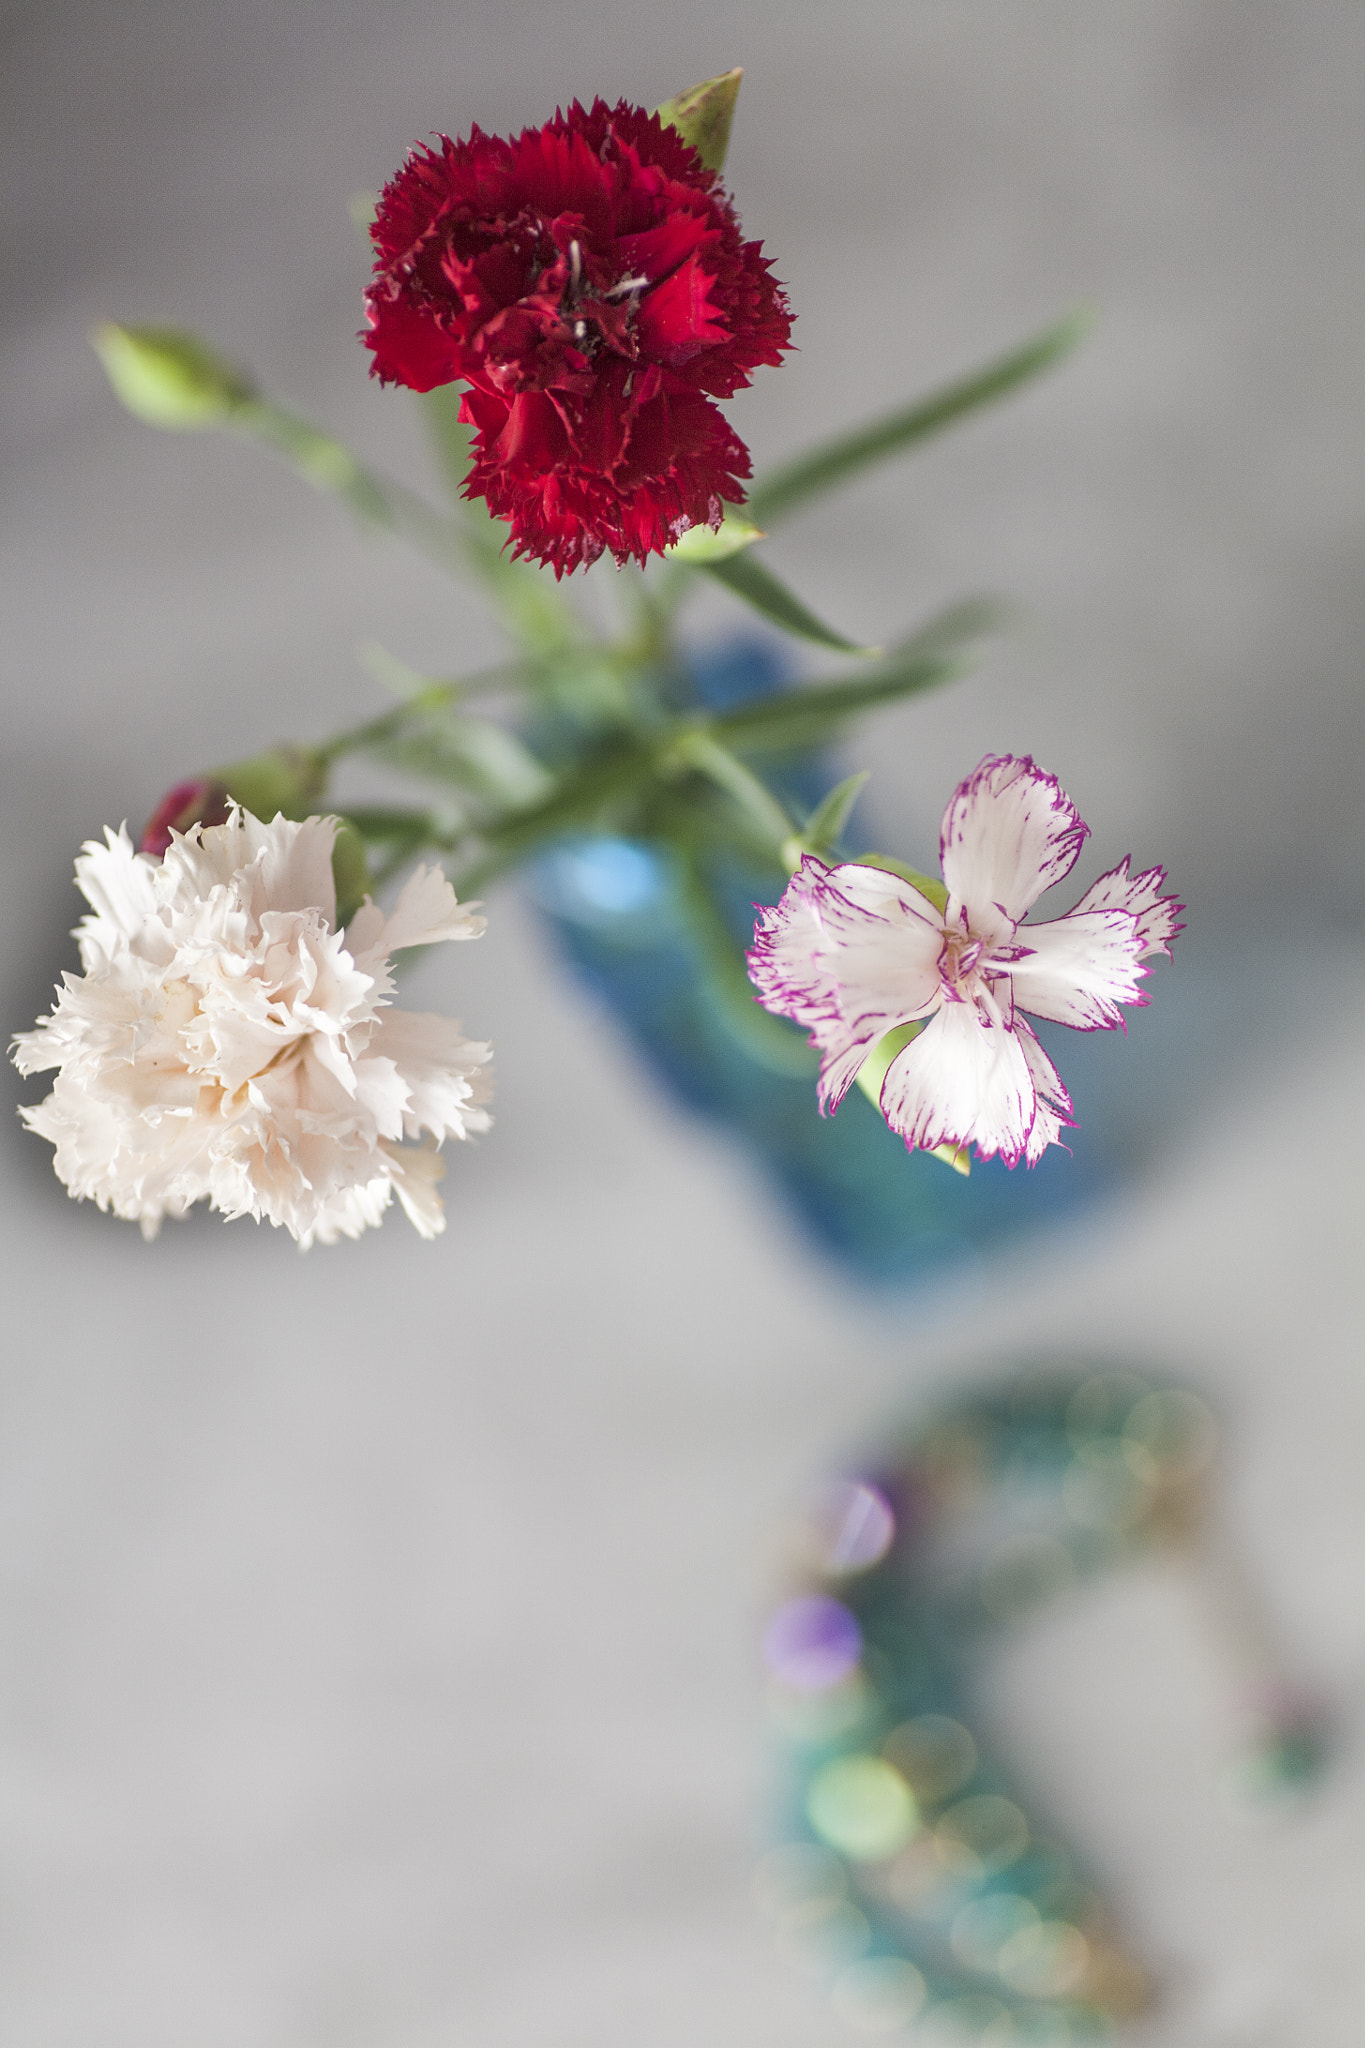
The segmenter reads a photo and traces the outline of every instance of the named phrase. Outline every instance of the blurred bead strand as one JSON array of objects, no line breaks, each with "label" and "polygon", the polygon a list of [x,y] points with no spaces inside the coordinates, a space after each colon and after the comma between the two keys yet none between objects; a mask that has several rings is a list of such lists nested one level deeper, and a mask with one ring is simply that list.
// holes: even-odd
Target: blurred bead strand
[{"label": "blurred bead strand", "polygon": [[1283,1680],[1282,1660],[1209,1509],[1208,1477],[1217,1434],[1210,1410],[1196,1395],[1125,1372],[1052,1368],[1031,1371],[944,1408],[893,1454],[827,1486],[800,1521],[791,1551],[789,1595],[768,1618],[763,1647],[782,1776],[780,1839],[756,1870],[755,1896],[787,1949],[827,1978],[836,2013],[867,2035],[911,2034],[918,2048],[1075,2048],[1104,2041],[1148,2000],[1148,1985],[1074,1854],[1037,1827],[973,1726],[969,1686],[981,1653],[999,1627],[1144,1549],[1175,1543],[1198,1568],[1223,1617],[1223,1633],[1267,1700],[1293,1703],[1269,1715],[1260,1775],[1275,1786],[1307,1779],[1321,1758],[1318,1724]]}]

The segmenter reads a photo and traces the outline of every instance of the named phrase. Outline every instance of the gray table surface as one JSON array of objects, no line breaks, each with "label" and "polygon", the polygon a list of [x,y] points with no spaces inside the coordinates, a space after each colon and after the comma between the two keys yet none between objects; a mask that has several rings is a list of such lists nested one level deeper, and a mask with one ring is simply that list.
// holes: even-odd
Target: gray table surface
[{"label": "gray table surface", "polygon": [[[498,1127],[450,1163],[450,1232],[428,1248],[398,1220],[360,1245],[302,1258],[275,1234],[198,1219],[157,1242],[64,1202],[36,1140],[7,1136],[0,1439],[0,2039],[33,2048],[683,2048],[816,2048],[848,2038],[807,1981],[777,1960],[746,1896],[764,1766],[754,1645],[783,1513],[804,1481],[925,1394],[1040,1346],[1116,1348],[1203,1384],[1230,1419],[1228,1512],[1298,1665],[1340,1714],[1344,1753],[1321,1797],[1294,1820],[1250,1829],[1217,1796],[1245,1707],[1178,1572],[1141,1568],[1022,1635],[998,1667],[995,1709],[1020,1769],[1095,1860],[1168,1990],[1138,2039],[1169,2048],[1357,2048],[1364,2000],[1365,1786],[1356,1734],[1365,1658],[1358,1158],[1365,1137],[1358,790],[1365,16],[1352,4],[1045,0],[760,5],[276,0],[0,5],[6,159],[3,430],[5,1025],[29,1023],[63,961],[74,847],[194,766],[363,715],[375,698],[353,650],[371,635],[418,664],[477,664],[498,644],[472,597],[372,541],[245,448],[140,430],[109,401],[83,335],[100,314],[200,325],[290,399],[417,477],[423,457],[405,400],[368,385],[354,335],[364,263],[344,201],[383,180],[414,135],[536,120],[574,92],[653,99],[737,60],[749,67],[730,168],[749,230],[765,237],[798,307],[800,354],[731,408],[761,460],[980,358],[1081,297],[1103,312],[1089,349],[1045,388],[795,526],[775,559],[828,614],[876,638],[964,588],[1016,593],[1027,620],[965,686],[869,731],[884,838],[924,856],[944,793],[986,748],[1029,750],[1064,777],[1107,854],[1166,859],[1195,910],[1176,962],[1105,1067],[1146,1164],[1104,1212],[909,1300],[870,1305],[818,1265],[727,1150],[660,1104],[601,1015],[557,972],[515,891],[495,896],[489,938],[422,969],[422,997],[498,1043]],[[715,637],[737,622],[718,595],[696,628]]]}]

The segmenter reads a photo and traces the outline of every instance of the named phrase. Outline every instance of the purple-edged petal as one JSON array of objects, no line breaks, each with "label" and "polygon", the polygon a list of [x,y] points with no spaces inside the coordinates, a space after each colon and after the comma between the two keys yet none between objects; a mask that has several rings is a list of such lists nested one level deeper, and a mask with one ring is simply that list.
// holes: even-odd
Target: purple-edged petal
[{"label": "purple-edged petal", "polygon": [[1154,867],[1131,877],[1129,873],[1129,860],[1127,856],[1116,867],[1100,877],[1085,894],[1075,908],[1077,912],[1105,909],[1123,909],[1135,915],[1142,958],[1158,951],[1170,958],[1170,942],[1184,927],[1179,920],[1185,904],[1161,892],[1167,878],[1164,868]]},{"label": "purple-edged petal", "polygon": [[1124,909],[1074,911],[1052,922],[1023,927],[1016,937],[1021,956],[1010,968],[1015,1003],[1029,1013],[1084,1030],[1111,1029],[1122,1025],[1121,1003],[1144,1004],[1147,1000],[1139,985],[1147,971],[1139,964],[1143,948],[1136,915]]},{"label": "purple-edged petal", "polygon": [[762,1005],[801,1024],[821,1054],[820,1108],[836,1108],[873,1046],[893,1027],[929,1014],[941,999],[938,962],[943,942],[940,916],[934,906],[902,878],[857,863],[831,868],[807,855],[777,905],[760,913],[747,964]]},{"label": "purple-edged petal", "polygon": [[1001,1155],[1011,1167],[1023,1156],[1035,1117],[1035,1086],[1019,1037],[1003,1025],[991,1021],[975,1003],[946,1004],[892,1062],[883,1083],[880,1105],[887,1122],[913,1148],[932,1150],[944,1144],[975,1145],[980,1158]]},{"label": "purple-edged petal", "polygon": [[1061,1142],[1062,1128],[1075,1128],[1071,1114],[1074,1105],[1053,1064],[1029,1026],[1020,1019],[1016,1026],[1016,1033],[1034,1084],[1036,1099],[1034,1121],[1029,1133],[1024,1156],[1028,1166],[1036,1165],[1050,1144]]},{"label": "purple-edged petal", "polygon": [[1029,757],[987,757],[953,794],[944,813],[941,830],[942,874],[954,906],[965,905],[974,934],[987,938],[997,936],[993,910],[1016,924],[1042,893],[1069,872],[1089,831],[1055,777],[1043,774]]}]

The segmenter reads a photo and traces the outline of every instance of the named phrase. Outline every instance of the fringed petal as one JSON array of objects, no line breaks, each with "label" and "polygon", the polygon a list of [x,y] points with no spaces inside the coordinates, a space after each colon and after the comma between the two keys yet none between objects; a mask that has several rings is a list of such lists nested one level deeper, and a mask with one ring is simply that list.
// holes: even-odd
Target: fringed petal
[{"label": "fringed petal", "polygon": [[1123,1026],[1121,1003],[1141,1005],[1147,1000],[1139,985],[1147,970],[1139,964],[1142,948],[1136,916],[1124,909],[1076,910],[1056,921],[1022,927],[1015,937],[1020,956],[1009,969],[1015,1002],[1029,1013],[1082,1030],[1110,1029]]},{"label": "fringed petal", "polygon": [[1025,1162],[1031,1166],[1037,1164],[1050,1144],[1061,1142],[1062,1128],[1074,1128],[1071,1117],[1073,1103],[1052,1062],[1029,1026],[1019,1019],[1014,1026],[1035,1088],[1035,1111],[1025,1150]]},{"label": "fringed petal", "polygon": [[1042,773],[1028,756],[986,757],[950,798],[941,826],[942,874],[954,907],[965,906],[974,935],[989,940],[1000,935],[994,911],[1016,924],[1046,888],[1066,876],[1089,832],[1055,777]]},{"label": "fringed petal", "polygon": [[764,1007],[791,1018],[807,1030],[822,1059],[819,1093],[822,1110],[837,1108],[871,1048],[893,1027],[929,1014],[943,997],[936,964],[944,942],[937,910],[908,883],[881,870],[853,864],[832,868],[806,855],[778,905],[760,912],[748,971]]},{"label": "fringed petal", "polygon": [[999,1155],[1012,1167],[1024,1156],[1036,1108],[1034,1080],[1017,1033],[992,1020],[974,1003],[948,1003],[941,1008],[924,1029],[890,1063],[881,1092],[881,1109],[887,1121],[911,1149],[934,1150],[943,1145],[974,1145],[981,1159]]},{"label": "fringed petal", "polygon": [[1073,914],[1114,908],[1131,913],[1136,918],[1141,958],[1159,952],[1170,958],[1170,942],[1185,926],[1178,920],[1185,906],[1173,896],[1161,893],[1168,876],[1160,866],[1130,876],[1127,856],[1115,868],[1102,875],[1082,897]]}]

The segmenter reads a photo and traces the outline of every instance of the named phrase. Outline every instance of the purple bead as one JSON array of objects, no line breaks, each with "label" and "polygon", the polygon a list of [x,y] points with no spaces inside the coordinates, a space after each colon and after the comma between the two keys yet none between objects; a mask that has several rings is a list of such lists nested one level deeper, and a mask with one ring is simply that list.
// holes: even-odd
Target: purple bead
[{"label": "purple bead", "polygon": [[862,1631],[850,1609],[826,1596],[816,1595],[794,1599],[777,1610],[764,1635],[764,1654],[770,1670],[781,1682],[798,1690],[819,1691],[836,1685],[857,1667],[862,1650]]}]

